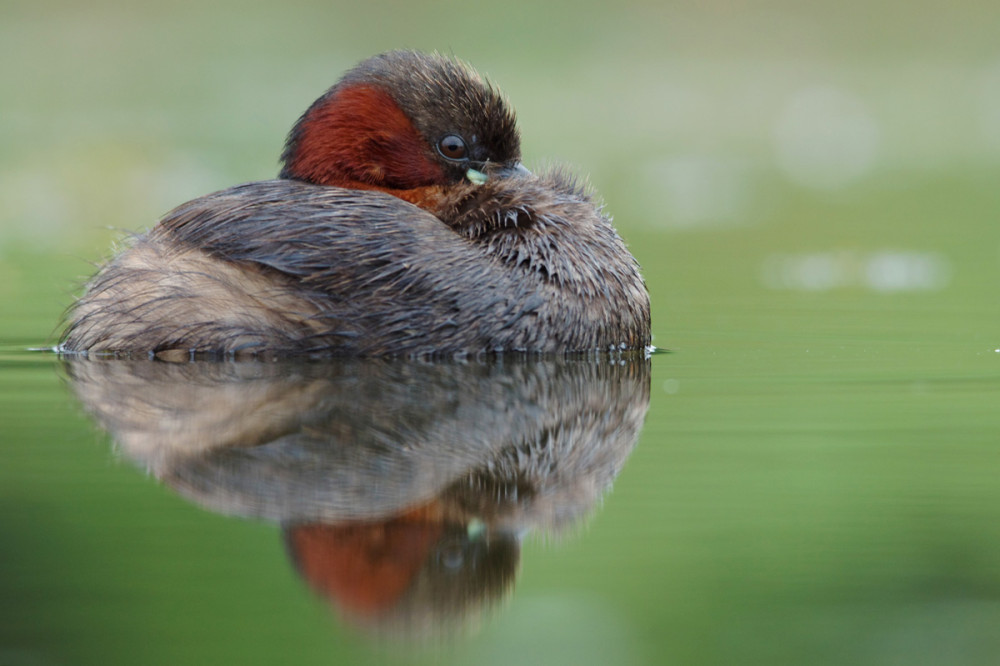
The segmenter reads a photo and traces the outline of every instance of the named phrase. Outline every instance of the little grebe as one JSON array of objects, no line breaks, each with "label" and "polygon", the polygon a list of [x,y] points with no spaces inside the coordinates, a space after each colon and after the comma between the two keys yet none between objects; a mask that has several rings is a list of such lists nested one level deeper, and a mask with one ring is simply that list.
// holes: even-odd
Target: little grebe
[{"label": "little grebe", "polygon": [[650,343],[649,298],[637,265],[609,221],[572,178],[558,171],[534,176],[521,165],[519,138],[514,116],[502,95],[466,65],[443,56],[399,50],[370,58],[349,72],[304,113],[288,135],[280,179],[240,185],[182,204],[102,268],[70,312],[61,347],[65,351],[114,352],[181,352],[382,355],[519,351],[558,352],[643,348]]}]

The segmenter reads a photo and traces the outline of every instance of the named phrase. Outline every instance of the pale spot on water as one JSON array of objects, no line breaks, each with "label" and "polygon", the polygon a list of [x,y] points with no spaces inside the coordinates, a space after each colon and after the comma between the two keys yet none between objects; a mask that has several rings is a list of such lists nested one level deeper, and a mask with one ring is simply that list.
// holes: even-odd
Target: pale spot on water
[{"label": "pale spot on water", "polygon": [[951,266],[946,257],[936,252],[886,250],[864,253],[845,250],[795,254],[773,254],[764,260],[761,270],[761,281],[768,288],[820,292],[843,288],[862,288],[881,293],[923,291],[943,289],[950,282]]},{"label": "pale spot on water", "polygon": [[774,129],[774,140],[778,164],[788,179],[798,184],[817,189],[836,190],[850,185],[868,173],[875,163],[879,141],[879,129],[862,100],[850,93],[833,87],[811,87],[794,93],[784,105]]},{"label": "pale spot on water", "polygon": [[642,181],[644,200],[651,202],[651,209],[664,209],[664,214],[655,221],[660,225],[673,228],[728,227],[737,225],[745,221],[751,190],[748,183],[747,167],[737,159],[701,154],[689,154],[657,158],[646,164]]}]

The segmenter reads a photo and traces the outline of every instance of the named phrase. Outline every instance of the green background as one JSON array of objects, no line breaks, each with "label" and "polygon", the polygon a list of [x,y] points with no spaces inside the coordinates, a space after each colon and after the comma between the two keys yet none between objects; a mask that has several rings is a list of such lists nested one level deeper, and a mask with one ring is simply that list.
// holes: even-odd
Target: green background
[{"label": "green background", "polygon": [[[480,663],[992,663],[1000,650],[1000,307],[1000,41],[1000,4],[984,2],[452,3],[23,2],[5,0],[0,12],[0,664],[473,662]],[[652,405],[642,439],[601,509],[580,530],[556,539],[528,537],[517,588],[503,610],[458,645],[420,649],[373,645],[348,633],[293,575],[275,526],[220,517],[191,506],[118,458],[68,395],[52,357],[21,350],[52,343],[61,313],[88,274],[126,230],[144,229],[177,203],[235,183],[274,177],[284,134],[308,104],[359,59],[398,46],[435,50],[462,56],[504,89],[519,112],[526,165],[569,164],[590,178],[643,267],[653,300],[655,344],[674,353],[654,356]]]}]

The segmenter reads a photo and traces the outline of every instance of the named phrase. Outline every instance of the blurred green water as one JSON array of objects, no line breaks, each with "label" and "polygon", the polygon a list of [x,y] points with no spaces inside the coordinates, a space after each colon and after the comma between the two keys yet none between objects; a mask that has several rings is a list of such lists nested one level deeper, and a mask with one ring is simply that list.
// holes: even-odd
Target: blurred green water
[{"label": "blurred green water", "polygon": [[996,417],[990,408],[1000,391],[995,375],[968,365],[947,370],[920,363],[948,345],[921,348],[868,340],[822,351],[771,342],[750,345],[733,341],[654,357],[652,406],[642,438],[605,503],[586,524],[555,539],[529,536],[521,560],[521,575],[510,600],[456,644],[418,649],[367,643],[336,625],[333,613],[294,576],[275,526],[209,514],[172,494],[117,457],[68,396],[50,356],[5,359],[3,401],[8,406],[0,517],[5,538],[0,616],[8,663],[178,663],[238,659],[255,664],[280,659],[306,663],[330,661],[505,661],[518,654],[531,663],[765,662],[776,663],[989,663],[996,649],[997,594],[1000,589]]},{"label": "blurred green water", "polygon": [[[1000,391],[1000,230],[1000,53],[994,36],[1000,9],[994,4],[710,3],[688,8],[657,3],[473,6],[455,3],[131,5],[7,2],[0,10],[0,338],[5,350],[0,362],[0,664],[431,661],[558,663],[993,663],[1000,617],[998,399]],[[655,343],[675,353],[654,357],[652,405],[644,435],[604,505],[577,535],[527,542],[515,595],[475,637],[441,652],[371,646],[343,629],[290,571],[276,527],[212,515],[187,504],[116,457],[64,390],[52,358],[15,351],[49,343],[76,287],[124,230],[144,228],[172,206],[216,188],[274,175],[282,137],[297,114],[345,68],[373,52],[403,46],[453,51],[496,78],[519,110],[528,165],[567,161],[590,175],[644,268],[653,298]]]}]

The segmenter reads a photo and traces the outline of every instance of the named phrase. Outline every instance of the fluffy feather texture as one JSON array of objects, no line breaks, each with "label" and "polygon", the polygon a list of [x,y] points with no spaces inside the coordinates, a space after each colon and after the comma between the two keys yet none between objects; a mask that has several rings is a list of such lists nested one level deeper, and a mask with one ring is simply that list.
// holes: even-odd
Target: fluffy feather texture
[{"label": "fluffy feather texture", "polygon": [[638,268],[606,217],[564,176],[495,179],[480,187],[469,185],[448,212],[447,223],[415,206],[385,194],[323,187],[283,180],[245,184],[182,204],[103,269],[75,308],[64,347],[79,350],[184,350],[229,352],[277,350],[293,353],[329,352],[365,355],[508,351],[574,351],[643,346],[649,343],[649,304]]},{"label": "fluffy feather texture", "polygon": [[[513,113],[500,93],[464,64],[442,56],[396,51],[371,58],[353,69],[310,107],[292,129],[283,155],[282,180],[249,183],[200,198],[180,206],[100,270],[71,312],[62,347],[65,351],[184,353],[194,352],[370,355],[498,352],[503,351],[566,352],[645,347],[650,341],[649,299],[637,265],[599,207],[570,178],[558,172],[526,177],[520,164],[520,141]],[[464,156],[448,158],[438,147],[444,137],[461,137]]]}]

